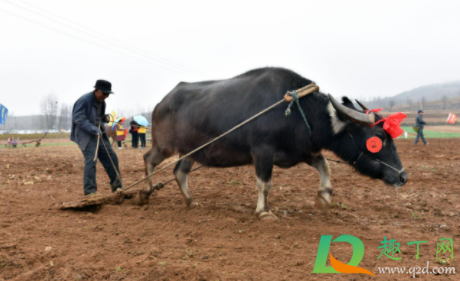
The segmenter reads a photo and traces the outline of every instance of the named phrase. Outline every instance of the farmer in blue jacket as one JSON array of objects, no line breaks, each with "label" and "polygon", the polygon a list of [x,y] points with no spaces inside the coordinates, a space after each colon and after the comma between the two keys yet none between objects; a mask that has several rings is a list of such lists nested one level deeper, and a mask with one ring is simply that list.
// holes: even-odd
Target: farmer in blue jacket
[{"label": "farmer in blue jacket", "polygon": [[415,141],[415,145],[417,144],[420,138],[421,138],[425,146],[429,143],[425,140],[423,131],[424,127],[427,123],[423,120],[423,117],[424,111],[420,109],[419,111],[418,109],[418,113],[416,117],[416,127],[418,127],[417,135]]},{"label": "farmer in blue jacket", "polygon": [[[71,140],[77,143],[84,156],[84,195],[95,194],[97,190],[96,175],[96,164],[95,157],[96,153],[107,173],[110,179],[112,193],[122,186],[117,156],[111,146],[103,123],[109,122],[105,115],[106,104],[104,100],[112,93],[110,82],[103,80],[97,80],[93,91],[84,95],[77,100],[73,108],[72,117]],[[100,137],[99,147],[96,146]]]}]

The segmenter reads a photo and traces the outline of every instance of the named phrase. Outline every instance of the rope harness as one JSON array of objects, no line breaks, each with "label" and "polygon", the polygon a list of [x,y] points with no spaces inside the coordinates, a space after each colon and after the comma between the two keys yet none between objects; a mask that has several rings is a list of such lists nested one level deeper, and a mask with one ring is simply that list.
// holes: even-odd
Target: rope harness
[{"label": "rope harness", "polygon": [[[122,189],[122,191],[126,191],[130,189],[134,186],[149,178],[165,169],[170,166],[177,163],[187,157],[200,150],[228,134],[237,129],[256,118],[260,116],[274,108],[285,101],[283,99],[271,106],[262,111],[248,119],[237,125],[231,129],[210,141],[192,151],[185,155],[181,157],[177,160],[170,163],[158,170],[152,173],[138,181],[125,188]],[[158,187],[160,188],[154,188],[158,190],[162,188],[163,187]]]},{"label": "rope harness", "polygon": [[[312,83],[298,90],[287,92],[284,98],[271,106],[263,110],[255,115],[235,126],[226,132],[222,134],[185,155],[184,155],[177,160],[170,163],[158,170],[148,175],[125,188],[122,188],[121,192],[126,191],[130,189],[145,180],[162,171],[168,167],[179,162],[185,158],[202,149],[253,120],[276,107],[284,102],[290,102],[284,114],[288,117],[291,113],[291,109],[294,103],[296,104],[303,119],[307,127],[309,133],[311,133],[311,128],[303,111],[300,105],[298,92],[304,92],[301,97],[319,90],[319,88],[313,83]],[[399,170],[388,164],[378,159],[373,159],[398,172],[401,178],[402,173],[405,169]],[[174,180],[175,179],[170,179],[170,180],[156,184],[152,189],[157,190],[163,189],[164,185]],[[105,149],[117,174],[117,177],[121,180],[121,176],[116,168],[105,144],[103,140],[102,141]],[[357,159],[353,162],[354,166],[364,153],[362,150]],[[339,163],[344,163],[343,161],[335,160],[326,158],[327,160]],[[360,150],[351,134],[349,134],[358,150]],[[192,172],[204,166],[202,165],[189,171]],[[98,142],[97,147],[99,146],[99,142],[102,137],[102,133],[98,137]],[[96,162],[97,154],[97,149],[94,160]],[[154,192],[152,190],[148,192]]]},{"label": "rope harness", "polygon": [[[246,120],[237,125],[226,132],[192,151],[185,155],[181,157],[177,160],[168,164],[160,169],[148,175],[134,183],[125,188],[122,188],[122,192],[130,189],[134,186],[162,171],[168,167],[172,165],[177,163],[187,157],[200,150],[230,133],[246,124],[260,116],[276,107],[284,102],[290,102],[290,105],[288,106],[289,112],[293,101],[297,100],[296,102],[299,108],[305,122],[309,130],[310,127],[298,101],[299,97],[299,91],[301,96],[302,97],[309,94],[319,90],[319,88],[314,82],[302,88],[291,92],[286,93],[283,99],[279,101]],[[163,188],[164,183],[159,183],[153,188],[157,190]],[[192,170],[193,171],[202,167],[202,165]]]},{"label": "rope harness", "polygon": [[[399,170],[392,166],[378,159],[371,157],[370,158],[394,170],[398,172],[400,177],[401,177],[403,172],[404,172],[404,168],[403,168],[400,170]],[[358,150],[358,151],[360,150],[356,142],[353,137],[349,132],[348,134],[351,138],[352,139],[354,144]],[[359,159],[360,159],[364,152],[365,151],[361,151],[360,155],[358,157],[354,162],[353,160],[353,165],[355,165]]]},{"label": "rope harness", "polygon": [[311,133],[311,128],[301,107],[299,102],[299,98],[298,94],[296,90],[289,92],[287,92],[287,95],[291,96],[293,99],[289,104],[285,112],[285,115],[288,116],[291,114],[291,108],[294,102],[296,103],[298,108],[305,123],[307,127],[309,133]]},{"label": "rope harness", "polygon": [[398,172],[401,177],[402,173],[403,171],[404,173],[404,168],[403,168],[400,170],[399,170],[384,162],[378,159],[374,159],[377,161],[384,165],[385,165],[394,170]]}]

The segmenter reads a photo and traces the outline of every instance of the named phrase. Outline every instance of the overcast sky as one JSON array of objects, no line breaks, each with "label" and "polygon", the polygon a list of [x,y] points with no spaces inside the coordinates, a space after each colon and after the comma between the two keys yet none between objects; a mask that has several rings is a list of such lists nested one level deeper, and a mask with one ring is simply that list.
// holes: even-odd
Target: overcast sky
[{"label": "overcast sky", "polygon": [[460,79],[460,1],[388,1],[325,1],[226,1],[66,0],[0,0],[0,102],[16,115],[40,114],[40,100],[51,93],[57,94],[60,103],[72,104],[82,95],[92,90],[97,78],[112,81],[114,94],[107,101],[108,109],[151,109],[180,81],[188,82],[230,78],[254,68],[276,66],[288,68],[316,82],[322,90],[335,96],[345,95],[361,99],[376,96],[391,96],[423,85]]}]

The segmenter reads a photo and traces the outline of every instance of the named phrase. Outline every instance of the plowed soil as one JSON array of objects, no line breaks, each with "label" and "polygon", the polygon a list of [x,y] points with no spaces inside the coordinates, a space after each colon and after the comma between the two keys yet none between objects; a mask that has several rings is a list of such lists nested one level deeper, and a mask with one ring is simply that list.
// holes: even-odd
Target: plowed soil
[{"label": "plowed soil", "polygon": [[[203,168],[192,173],[188,179],[192,195],[201,207],[188,210],[177,185],[174,181],[152,196],[148,205],[138,207],[133,200],[126,200],[120,205],[106,205],[79,210],[59,210],[60,203],[80,198],[83,193],[83,158],[77,146],[33,147],[12,149],[0,148],[0,280],[373,280],[411,280],[410,274],[380,274],[378,267],[425,267],[428,260],[430,270],[434,267],[454,267],[459,271],[460,205],[459,195],[460,153],[458,139],[431,139],[428,147],[412,145],[412,140],[396,140],[398,150],[408,175],[409,182],[398,190],[358,174],[349,165],[330,162],[333,177],[334,207],[325,215],[315,207],[314,201],[319,183],[317,171],[305,164],[288,169],[274,168],[273,185],[269,198],[269,206],[280,220],[260,221],[254,215],[258,194],[253,166],[223,169]],[[376,276],[356,274],[312,274],[321,235],[332,235],[334,239],[343,234],[353,235],[361,240],[365,247],[364,257],[359,266],[373,272]],[[142,150],[126,148],[117,152],[125,185],[144,177]],[[442,238],[454,238],[454,259],[447,266],[436,263],[437,242]],[[330,252],[339,261],[349,263],[353,251],[350,243],[331,243]],[[401,252],[393,255],[403,259],[397,262],[381,254],[380,245],[386,235],[387,240],[396,239]],[[110,194],[109,181],[102,166],[98,163],[98,193]],[[417,274],[418,278],[429,280],[460,280],[456,274],[432,275]],[[169,180],[172,176],[172,167],[155,177],[155,182]],[[417,247],[406,243],[413,241],[428,241],[420,246],[420,257],[416,259]],[[448,252],[438,254],[444,258],[451,256]],[[325,152],[327,157],[337,159],[332,153]]]}]

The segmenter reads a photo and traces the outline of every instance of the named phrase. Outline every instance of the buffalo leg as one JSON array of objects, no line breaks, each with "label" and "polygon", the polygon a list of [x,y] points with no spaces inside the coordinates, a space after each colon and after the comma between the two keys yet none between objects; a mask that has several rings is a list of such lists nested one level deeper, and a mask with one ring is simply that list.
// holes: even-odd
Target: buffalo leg
[{"label": "buffalo leg", "polygon": [[[153,173],[156,166],[159,165],[166,157],[160,151],[157,146],[153,146],[148,152],[144,154],[145,174],[147,176]],[[149,193],[153,192],[154,187],[153,185],[153,181],[152,176],[148,178],[147,190],[144,190]]]},{"label": "buffalo leg", "polygon": [[331,173],[330,170],[329,165],[327,161],[322,154],[319,154],[314,156],[312,160],[310,165],[317,169],[319,173],[320,177],[320,185],[317,194],[315,202],[317,207],[323,210],[328,210],[331,206],[331,202],[332,188],[330,178]]},{"label": "buffalo leg", "polygon": [[187,179],[188,179],[188,175],[194,163],[194,161],[188,158],[185,158],[177,163],[174,169],[174,174],[177,182],[183,195],[188,208],[192,208],[198,206],[198,204],[192,197],[188,188],[188,184]]},{"label": "buffalo leg", "polygon": [[270,189],[272,185],[271,179],[273,167],[273,159],[274,155],[267,149],[260,149],[253,153],[255,160],[255,164],[257,180],[257,183],[259,194],[257,205],[255,212],[259,219],[274,218],[278,218],[269,210],[268,201],[268,194]]}]

